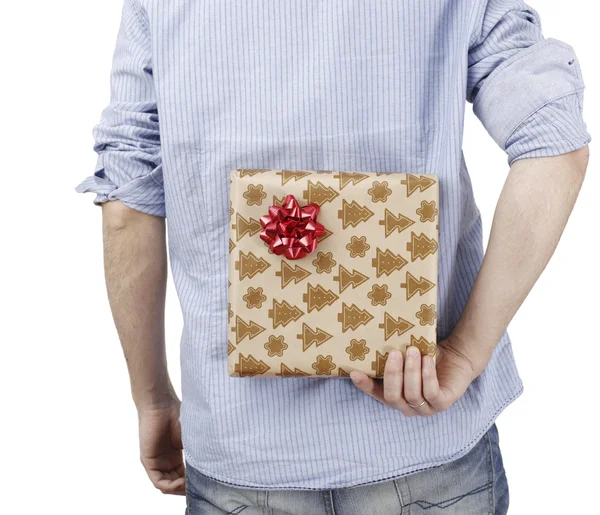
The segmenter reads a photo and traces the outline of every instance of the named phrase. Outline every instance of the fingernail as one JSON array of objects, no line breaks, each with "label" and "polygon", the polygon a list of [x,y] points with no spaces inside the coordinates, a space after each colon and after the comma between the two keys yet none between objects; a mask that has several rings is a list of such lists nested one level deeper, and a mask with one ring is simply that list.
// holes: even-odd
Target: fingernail
[{"label": "fingernail", "polygon": [[359,377],[357,373],[351,372],[350,375],[351,380],[355,383],[357,383],[359,381]]},{"label": "fingernail", "polygon": [[395,362],[399,360],[399,352],[397,351],[392,351],[389,356],[390,361]]},{"label": "fingernail", "polygon": [[414,358],[418,357],[417,356],[418,351],[419,352],[417,348],[413,346],[409,346],[407,350],[407,357]]}]

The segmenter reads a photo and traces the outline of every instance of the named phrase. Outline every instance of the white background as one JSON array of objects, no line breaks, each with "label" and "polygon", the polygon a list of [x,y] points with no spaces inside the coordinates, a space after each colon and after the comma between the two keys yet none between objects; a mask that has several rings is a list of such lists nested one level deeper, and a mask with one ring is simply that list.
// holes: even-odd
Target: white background
[{"label": "white background", "polygon": [[[137,420],[130,394],[125,364],[108,307],[102,270],[101,209],[92,205],[92,194],[76,194],[73,187],[94,170],[91,130],[108,100],[110,67],[122,0],[96,2],[31,0],[27,2],[3,2],[0,11],[1,183],[2,192],[0,356],[0,513],[11,515],[55,512],[65,514],[184,514],[184,498],[163,495],[152,487],[138,460]],[[598,443],[598,363],[600,355],[598,250],[600,182],[595,145],[584,187],[554,257],[509,327],[519,368],[526,392],[499,417],[498,424],[514,515],[595,513],[600,447]],[[591,136],[600,138],[599,111],[598,26],[591,1],[532,0],[542,17],[545,36],[561,39],[576,48],[586,81],[585,116]],[[505,157],[468,109],[464,149],[487,238],[496,202],[508,170]],[[169,357],[174,385],[179,385],[178,344],[182,322],[177,299],[169,283],[167,320]]]}]

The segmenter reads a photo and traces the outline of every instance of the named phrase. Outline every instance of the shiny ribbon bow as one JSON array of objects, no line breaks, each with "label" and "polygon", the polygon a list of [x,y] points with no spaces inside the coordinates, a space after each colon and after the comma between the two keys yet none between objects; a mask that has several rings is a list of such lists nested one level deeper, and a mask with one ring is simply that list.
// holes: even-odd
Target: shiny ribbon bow
[{"label": "shiny ribbon bow", "polygon": [[281,206],[270,206],[268,214],[260,218],[260,222],[263,228],[259,236],[276,255],[283,255],[289,259],[299,259],[314,251],[317,245],[318,237],[324,234],[325,230],[323,225],[316,220],[320,207],[314,203],[301,207],[295,197],[291,194],[286,196]]}]

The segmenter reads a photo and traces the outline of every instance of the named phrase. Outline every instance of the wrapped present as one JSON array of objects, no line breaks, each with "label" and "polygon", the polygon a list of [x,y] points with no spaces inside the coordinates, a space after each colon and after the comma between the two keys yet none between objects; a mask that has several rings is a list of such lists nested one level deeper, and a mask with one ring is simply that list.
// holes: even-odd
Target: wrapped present
[{"label": "wrapped present", "polygon": [[408,346],[415,346],[424,354],[436,355],[439,187],[436,175],[353,171],[238,169],[231,171],[230,196],[228,375],[235,377],[348,377],[352,370],[359,370],[373,377],[382,377],[387,356],[395,348],[404,353]]}]

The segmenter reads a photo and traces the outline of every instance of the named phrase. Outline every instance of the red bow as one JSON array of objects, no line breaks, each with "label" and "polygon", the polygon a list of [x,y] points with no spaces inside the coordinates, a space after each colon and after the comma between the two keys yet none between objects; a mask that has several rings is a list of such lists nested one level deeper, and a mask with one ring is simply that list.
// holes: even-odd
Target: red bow
[{"label": "red bow", "polygon": [[324,234],[325,230],[323,225],[316,221],[320,208],[318,204],[311,204],[301,207],[295,197],[291,194],[286,196],[282,206],[270,206],[268,214],[259,219],[263,229],[260,234],[260,238],[268,244],[271,251],[277,255],[284,255],[289,259],[299,259],[314,251],[317,245],[318,237]]}]

